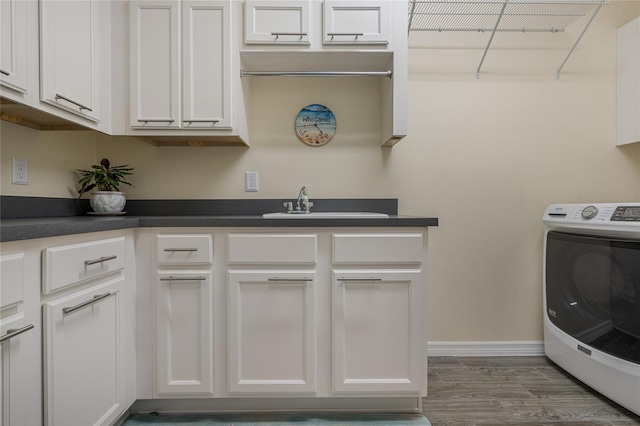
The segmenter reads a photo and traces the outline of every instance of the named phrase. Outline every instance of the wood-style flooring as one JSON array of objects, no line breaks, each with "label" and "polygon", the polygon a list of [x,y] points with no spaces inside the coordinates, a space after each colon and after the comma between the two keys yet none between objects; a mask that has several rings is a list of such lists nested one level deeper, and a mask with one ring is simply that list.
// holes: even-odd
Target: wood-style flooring
[{"label": "wood-style flooring", "polygon": [[532,426],[536,425],[607,426],[621,426],[640,425],[640,417],[602,396],[563,371],[544,356],[536,357],[437,357],[429,357],[429,386],[428,395],[423,401],[423,413],[434,426],[457,425],[513,425]]}]

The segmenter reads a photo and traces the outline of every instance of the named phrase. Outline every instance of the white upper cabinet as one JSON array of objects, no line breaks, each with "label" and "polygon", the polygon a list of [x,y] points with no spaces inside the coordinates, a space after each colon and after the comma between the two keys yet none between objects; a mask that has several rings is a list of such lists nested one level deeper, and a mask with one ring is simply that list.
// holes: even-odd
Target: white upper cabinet
[{"label": "white upper cabinet", "polygon": [[231,128],[231,9],[229,1],[162,1],[135,1],[130,3],[130,126],[135,129],[175,129],[214,130]]},{"label": "white upper cabinet", "polygon": [[183,1],[182,8],[182,41],[183,55],[182,69],[183,75],[182,122],[184,128],[231,128],[231,91],[230,74],[231,70],[230,15],[230,6],[228,2],[194,1]]},{"label": "white upper cabinet", "polygon": [[132,127],[179,128],[179,103],[180,77],[179,48],[179,1],[175,1],[136,1],[130,3],[130,98],[130,123]]},{"label": "white upper cabinet", "polygon": [[4,86],[22,93],[27,93],[27,32],[26,9],[26,2],[17,0],[2,0],[0,6],[0,83]]},{"label": "white upper cabinet", "polygon": [[389,14],[387,1],[361,1],[325,0],[323,18],[323,44],[389,44]]},{"label": "white upper cabinet", "polygon": [[245,4],[245,43],[250,44],[272,44],[309,45],[310,1],[271,1],[249,0]]},{"label": "white upper cabinet", "polygon": [[330,0],[326,1],[292,0],[246,0],[244,12],[244,34],[245,48],[255,49],[257,45],[295,45],[299,48],[314,51],[335,48],[340,45],[355,46],[359,49],[367,47],[384,50],[392,48],[390,24],[391,15],[390,0]]},{"label": "white upper cabinet", "polygon": [[640,141],[640,18],[637,18],[618,29],[617,76],[617,145],[623,145]]},{"label": "white upper cabinet", "polygon": [[41,44],[41,100],[95,122],[100,121],[100,90],[99,79],[101,64],[99,58],[100,43],[98,2],[94,0],[40,0]]}]

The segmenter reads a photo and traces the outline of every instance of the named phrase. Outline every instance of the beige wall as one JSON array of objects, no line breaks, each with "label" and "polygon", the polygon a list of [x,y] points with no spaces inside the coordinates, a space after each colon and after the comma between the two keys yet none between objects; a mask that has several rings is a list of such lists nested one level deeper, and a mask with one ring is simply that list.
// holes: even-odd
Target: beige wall
[{"label": "beige wall", "polygon": [[[135,188],[127,189],[130,198],[293,198],[302,184],[308,186],[311,197],[398,197],[401,213],[440,217],[440,227],[429,229],[429,339],[433,341],[541,341],[542,214],[548,203],[640,201],[640,144],[615,148],[615,29],[640,14],[639,1],[616,1],[604,7],[569,61],[559,81],[554,74],[584,24],[584,18],[561,34],[497,34],[479,80],[474,77],[488,34],[410,34],[409,135],[391,150],[378,147],[379,98],[375,80],[340,78],[333,79],[253,78],[250,105],[251,148],[158,148],[128,137],[112,137],[86,132],[41,133],[2,122],[1,194],[10,195],[44,195],[67,197],[76,180],[72,169],[85,167],[106,155],[115,163],[128,163],[136,167]],[[297,111],[308,103],[323,103],[331,107],[337,115],[338,131],[333,141],[321,148],[306,147],[294,137],[293,122]],[[10,156],[29,158],[31,170],[29,187],[10,185]],[[260,193],[243,193],[243,173],[248,170],[260,172]]]}]

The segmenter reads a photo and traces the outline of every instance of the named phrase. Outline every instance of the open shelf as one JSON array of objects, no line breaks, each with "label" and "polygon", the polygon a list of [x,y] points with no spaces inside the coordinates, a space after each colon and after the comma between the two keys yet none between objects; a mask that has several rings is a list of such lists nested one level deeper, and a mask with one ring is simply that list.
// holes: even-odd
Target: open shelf
[{"label": "open shelf", "polygon": [[577,20],[591,13],[591,17],[578,37],[573,47],[555,74],[558,78],[562,68],[602,6],[608,4],[608,0],[409,0],[409,31],[455,31],[492,32],[476,74],[478,79],[482,64],[496,32],[562,32],[568,26]]}]

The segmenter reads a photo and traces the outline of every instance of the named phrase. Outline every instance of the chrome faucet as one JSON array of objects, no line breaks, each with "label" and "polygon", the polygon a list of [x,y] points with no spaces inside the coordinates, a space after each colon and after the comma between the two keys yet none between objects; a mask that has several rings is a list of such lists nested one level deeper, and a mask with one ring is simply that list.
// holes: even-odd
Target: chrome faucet
[{"label": "chrome faucet", "polygon": [[[310,209],[313,205],[313,203],[309,201],[308,196],[307,188],[304,186],[302,186],[299,193],[297,200],[296,209],[296,211],[307,213],[310,213]],[[304,207],[304,210],[301,209]],[[302,202],[302,206],[301,205]]]},{"label": "chrome faucet", "polygon": [[299,194],[297,198],[295,211],[293,208],[293,202],[284,202],[284,206],[289,214],[309,214],[312,206],[313,208],[313,202],[309,202],[307,188],[303,185],[300,190]]}]

